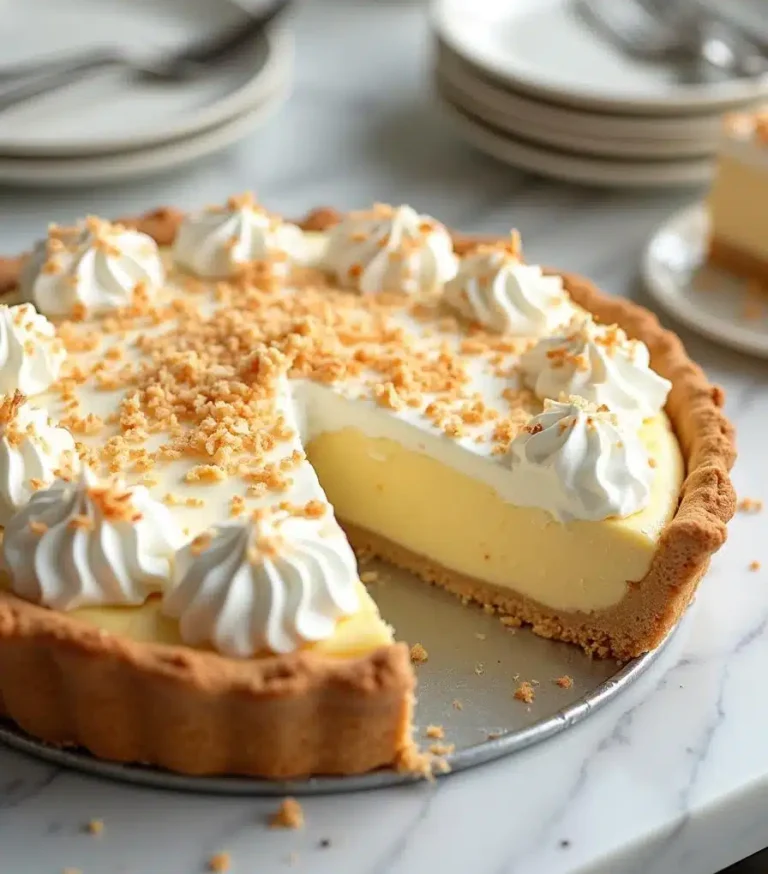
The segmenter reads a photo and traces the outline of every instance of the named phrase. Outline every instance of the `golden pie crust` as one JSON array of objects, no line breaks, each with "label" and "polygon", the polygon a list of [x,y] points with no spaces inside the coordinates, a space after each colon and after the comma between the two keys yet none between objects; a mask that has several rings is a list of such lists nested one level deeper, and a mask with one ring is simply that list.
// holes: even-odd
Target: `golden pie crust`
[{"label": "golden pie crust", "polygon": [[[314,774],[354,774],[389,765],[412,769],[422,766],[411,736],[414,677],[407,646],[402,642],[350,660],[303,652],[243,662],[187,647],[134,643],[0,591],[0,712],[31,734],[54,744],[83,746],[99,757],[116,761],[148,763],[186,774],[237,774],[281,779]],[[574,301],[605,323],[617,323],[631,336],[648,344],[654,369],[674,384],[666,408],[687,465],[679,508],[662,534],[652,567],[617,606],[594,614],[558,613],[517,595],[450,572],[366,532],[349,528],[350,539],[446,588],[497,607],[531,625],[538,634],[574,642],[594,654],[631,658],[657,645],[685,610],[711,557],[726,539],[726,524],[735,511],[735,497],[728,473],[735,458],[733,430],[722,411],[723,394],[688,357],[678,336],[662,328],[654,315],[629,301],[606,296],[586,279],[565,273],[564,282]],[[171,244],[184,213],[166,207],[124,222],[146,232],[161,245]],[[339,221],[340,213],[327,208],[311,211],[300,223],[305,230],[325,230]],[[0,294],[15,289],[24,258],[0,259]],[[453,235],[457,253],[497,238]]]},{"label": "golden pie crust", "polygon": [[743,250],[719,237],[714,236],[710,239],[708,257],[710,262],[729,272],[745,278],[754,280],[764,287],[768,282],[768,261]]}]

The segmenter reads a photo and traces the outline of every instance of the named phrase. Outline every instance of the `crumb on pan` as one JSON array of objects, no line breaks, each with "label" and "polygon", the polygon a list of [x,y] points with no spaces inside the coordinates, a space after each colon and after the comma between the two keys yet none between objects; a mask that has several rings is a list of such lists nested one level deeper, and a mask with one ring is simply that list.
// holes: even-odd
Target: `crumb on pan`
[{"label": "crumb on pan", "polygon": [[531,704],[535,698],[535,689],[531,682],[527,681],[523,681],[518,686],[514,693],[514,698],[527,704]]}]

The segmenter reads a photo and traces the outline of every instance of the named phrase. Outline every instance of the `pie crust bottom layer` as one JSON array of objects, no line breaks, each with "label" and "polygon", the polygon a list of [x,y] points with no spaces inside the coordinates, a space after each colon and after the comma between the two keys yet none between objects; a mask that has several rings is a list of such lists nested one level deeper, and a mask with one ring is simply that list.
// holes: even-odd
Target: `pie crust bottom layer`
[{"label": "pie crust bottom layer", "polygon": [[768,253],[762,258],[736,246],[722,238],[716,236],[711,239],[709,247],[709,261],[731,273],[748,279],[752,279],[762,284],[768,284]]},{"label": "pie crust bottom layer", "polygon": [[709,564],[704,560],[677,591],[677,597],[673,600],[668,597],[670,581],[663,578],[663,571],[656,562],[642,582],[630,586],[627,595],[616,605],[606,609],[589,612],[555,610],[508,588],[493,585],[445,568],[413,552],[378,535],[341,520],[344,528],[354,546],[412,572],[428,582],[438,585],[463,598],[494,607],[509,620],[509,625],[526,624],[539,636],[577,644],[588,653],[603,657],[613,655],[621,659],[627,659],[652,649],[660,643],[685,610],[698,582]]}]

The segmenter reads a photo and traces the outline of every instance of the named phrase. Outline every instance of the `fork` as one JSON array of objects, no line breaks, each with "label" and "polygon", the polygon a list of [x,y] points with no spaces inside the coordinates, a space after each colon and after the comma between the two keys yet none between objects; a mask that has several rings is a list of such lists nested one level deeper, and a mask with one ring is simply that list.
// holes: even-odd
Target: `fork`
[{"label": "fork", "polygon": [[736,22],[730,19],[727,12],[698,0],[635,0],[643,9],[666,25],[680,32],[699,33],[701,41],[704,59],[708,61],[708,56],[728,58],[732,66],[740,64],[744,75],[758,75],[766,71],[768,51],[768,42],[757,33],[750,33]]},{"label": "fork", "polygon": [[30,99],[53,91],[79,80],[89,73],[111,67],[125,67],[134,75],[148,80],[172,82],[193,78],[248,43],[291,5],[291,0],[274,0],[266,8],[258,12],[250,13],[239,7],[244,15],[243,19],[218,34],[197,41],[177,51],[139,58],[118,47],[103,47],[37,61],[30,61],[0,69],[0,111]]},{"label": "fork", "polygon": [[753,76],[768,71],[768,61],[754,44],[744,37],[739,36],[701,11],[680,17],[674,22],[668,17],[657,17],[649,11],[650,4],[641,0],[576,0],[577,9],[588,22],[607,37],[629,56],[648,61],[681,63],[702,62],[722,73],[732,76]]}]

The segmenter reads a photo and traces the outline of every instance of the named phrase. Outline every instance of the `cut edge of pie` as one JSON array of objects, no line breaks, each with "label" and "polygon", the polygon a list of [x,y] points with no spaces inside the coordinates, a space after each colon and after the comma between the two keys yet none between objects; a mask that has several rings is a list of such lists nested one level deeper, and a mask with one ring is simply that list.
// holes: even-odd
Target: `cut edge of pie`
[{"label": "cut edge of pie", "polygon": [[[424,771],[425,759],[418,753],[410,732],[415,680],[406,644],[395,643],[358,658],[340,659],[305,651],[244,662],[187,647],[134,642],[0,591],[0,714],[11,718],[26,731],[53,744],[82,746],[106,760],[148,763],[186,774],[235,774],[285,778],[316,774],[352,774],[392,765],[411,771]],[[585,278],[562,273],[565,285],[574,301],[604,323],[617,323],[631,336],[647,343],[654,369],[674,384],[666,407],[687,466],[677,512],[663,531],[649,572],[615,607],[593,613],[557,612],[510,592],[455,574],[380,538],[349,527],[350,540],[457,593],[497,607],[533,626],[538,634],[578,643],[589,652],[629,659],[658,645],[687,607],[712,555],[726,540],[726,524],[735,510],[735,497],[728,473],[735,458],[733,430],[722,411],[723,394],[688,357],[678,336],[664,329],[653,314],[628,301],[606,296]],[[171,243],[184,213],[167,207],[124,222],[150,234],[161,246]],[[300,223],[305,230],[326,231],[341,218],[335,210],[325,208],[312,211]],[[23,258],[0,260],[0,294],[15,288]],[[457,253],[499,238],[454,235]]]}]

